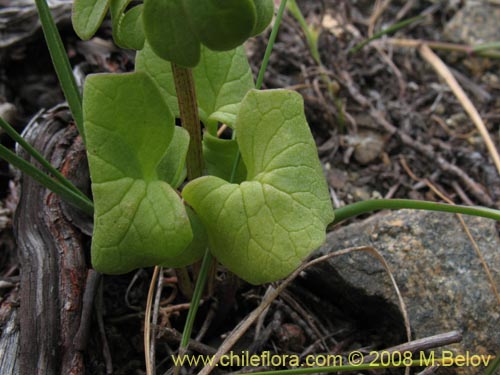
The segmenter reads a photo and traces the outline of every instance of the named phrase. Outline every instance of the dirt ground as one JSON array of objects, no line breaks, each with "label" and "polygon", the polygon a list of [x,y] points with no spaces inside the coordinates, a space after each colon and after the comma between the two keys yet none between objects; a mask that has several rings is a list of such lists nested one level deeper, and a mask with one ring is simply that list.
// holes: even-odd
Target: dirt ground
[{"label": "dirt ground", "polygon": [[[389,37],[418,40],[446,41],[442,30],[458,9],[443,2],[427,1],[390,1],[377,18],[373,16],[373,1],[310,0],[298,2],[308,23],[319,32],[318,46],[322,65],[313,58],[300,25],[288,12],[285,16],[264,82],[264,88],[293,88],[305,98],[307,118],[314,134],[336,206],[377,197],[441,200],[424,179],[456,204],[476,204],[500,208],[500,178],[478,131],[449,88],[420,54],[417,47],[400,47],[392,44]],[[403,339],[400,320],[396,317],[392,329],[358,321],[342,313],[334,301],[324,301],[299,281],[272,305],[263,324],[260,339],[255,340],[251,334],[244,337],[235,351],[251,348],[254,352],[269,350],[279,353],[343,353],[360,348],[379,349],[395,345]],[[41,34],[37,34],[3,51],[0,69],[0,101],[14,104],[9,121],[19,130],[42,108],[49,108],[63,101]],[[141,270],[129,275],[105,278],[103,316],[115,374],[144,374],[142,327],[146,296],[151,276],[151,270]],[[500,86],[497,60],[456,52],[436,50],[454,74],[478,110],[497,146],[500,121]],[[238,296],[222,279],[219,291],[202,305],[194,336],[204,330],[203,346],[197,350],[207,355],[220,344],[222,335],[227,333],[259,303],[266,289],[240,285]],[[73,65],[84,71],[125,71],[133,69],[133,53],[117,50],[110,41],[110,23],[106,22],[95,39],[85,43],[79,41],[66,20],[60,24],[64,41]],[[0,304],[16,304],[19,272],[11,226],[17,194],[12,172],[4,161],[0,161],[1,234],[0,239]],[[181,308],[177,311],[167,308],[187,302],[176,295],[176,286],[165,282],[162,299],[166,302],[160,311],[157,346],[157,374],[168,373],[171,364],[167,357],[175,351],[179,340],[171,330],[182,331],[186,311]],[[424,18],[353,53],[349,51],[369,35],[401,20],[423,14]],[[88,374],[105,374],[107,361],[100,350],[102,344],[95,334],[87,360]],[[253,70],[258,71],[269,33],[247,44]],[[2,134],[1,143],[13,148],[13,142]],[[194,374],[195,368],[182,371]]]}]

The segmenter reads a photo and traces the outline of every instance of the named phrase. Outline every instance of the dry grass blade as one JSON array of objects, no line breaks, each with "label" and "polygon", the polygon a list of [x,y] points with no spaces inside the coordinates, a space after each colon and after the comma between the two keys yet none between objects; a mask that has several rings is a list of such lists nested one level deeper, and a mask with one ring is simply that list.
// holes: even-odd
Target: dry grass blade
[{"label": "dry grass blade", "polygon": [[405,325],[406,332],[408,341],[411,341],[411,327],[406,307],[398,286],[397,283],[389,266],[382,254],[379,251],[372,247],[366,247],[364,248],[356,249],[352,251],[363,251],[367,252],[372,255],[382,264],[388,275],[395,290],[398,300]]},{"label": "dry grass blade", "polygon": [[151,280],[150,287],[148,292],[146,309],[145,313],[144,334],[144,341],[146,372],[147,375],[153,375],[154,373],[153,364],[151,360],[151,347],[150,343],[151,323],[151,311],[153,302],[153,298],[155,287],[160,270],[161,267],[155,266],[153,275]]},{"label": "dry grass blade", "polygon": [[500,157],[488,131],[477,110],[448,68],[444,62],[430,49],[428,45],[424,44],[420,46],[419,51],[423,58],[428,62],[429,62],[439,75],[443,78],[468,114],[478,129],[494,162],[494,163],[500,175]]},{"label": "dry grass blade", "polygon": [[210,374],[223,355],[230,351],[231,349],[249,328],[269,306],[291,283],[299,274],[308,268],[332,258],[357,251],[365,251],[369,253],[374,254],[376,258],[380,260],[390,277],[397,294],[399,302],[402,312],[409,341],[411,338],[410,325],[405,305],[398,287],[387,263],[380,253],[373,248],[367,246],[349,248],[330,253],[317,258],[303,264],[298,268],[275,288],[271,286],[268,288],[259,306],[255,309],[244,319],[236,326],[219,348],[216,353],[212,358],[211,365],[206,365],[197,375],[206,375]]},{"label": "dry grass blade", "polygon": [[500,58],[500,53],[496,50],[492,49],[484,50],[478,49],[478,47],[469,45],[435,41],[431,40],[412,39],[396,38],[389,38],[383,41],[379,41],[373,42],[381,45],[388,44],[399,47],[408,48],[418,48],[424,44],[430,48],[445,51],[450,51],[463,53],[467,55],[478,56],[488,58],[496,59]]},{"label": "dry grass blade", "polygon": [[375,5],[371,16],[369,20],[368,35],[372,37],[375,27],[375,25],[377,21],[383,13],[388,7],[392,1],[393,0],[386,0],[382,2],[378,0]]}]

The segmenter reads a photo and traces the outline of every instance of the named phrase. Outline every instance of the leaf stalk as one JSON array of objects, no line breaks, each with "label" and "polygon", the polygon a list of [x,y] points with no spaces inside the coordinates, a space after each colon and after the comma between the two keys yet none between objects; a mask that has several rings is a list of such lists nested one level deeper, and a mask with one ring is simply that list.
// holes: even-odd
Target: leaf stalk
[{"label": "leaf stalk", "polygon": [[414,209],[463,214],[483,217],[495,220],[500,221],[500,211],[489,208],[474,206],[453,205],[449,204],[434,202],[405,199],[376,199],[374,200],[368,200],[354,203],[334,210],[335,220],[329,225],[334,225],[350,218],[366,213],[379,210],[390,209]]},{"label": "leaf stalk", "polygon": [[203,164],[202,145],[200,123],[193,74],[191,69],[182,67],[176,64],[172,63],[172,68],[179,107],[182,126],[187,130],[190,136],[190,141],[186,161],[188,180],[192,180],[202,176],[204,167]]}]

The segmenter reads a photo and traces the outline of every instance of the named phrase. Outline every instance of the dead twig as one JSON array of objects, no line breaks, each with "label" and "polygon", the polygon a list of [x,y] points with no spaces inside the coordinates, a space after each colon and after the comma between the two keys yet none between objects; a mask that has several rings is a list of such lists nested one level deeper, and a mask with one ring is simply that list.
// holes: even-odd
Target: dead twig
[{"label": "dead twig", "polygon": [[151,311],[153,303],[153,298],[155,287],[161,267],[155,266],[148,293],[145,313],[144,330],[144,343],[145,353],[146,375],[154,375],[154,366],[153,357],[151,350]]},{"label": "dead twig", "polygon": [[368,31],[368,35],[370,38],[373,34],[375,27],[377,21],[393,0],[386,0],[382,3],[381,0],[377,0],[375,4],[374,9],[371,16],[369,20]]},{"label": "dead twig", "polygon": [[462,334],[457,331],[451,331],[449,332],[440,334],[424,338],[411,341],[389,348],[379,351],[379,356],[375,355],[365,357],[364,362],[368,363],[372,361],[381,355],[386,355],[386,353],[405,352],[418,352],[455,343],[462,341]]},{"label": "dead twig", "polygon": [[377,110],[370,101],[359,92],[350,75],[347,71],[343,71],[341,75],[344,85],[348,90],[352,98],[356,100],[359,104],[368,109],[370,115],[376,122],[380,126],[392,135],[397,135],[404,144],[414,149],[433,162],[442,170],[460,179],[463,183],[480,203],[486,206],[490,207],[494,206],[494,202],[485,191],[482,186],[477,183],[460,168],[450,163],[442,157],[435,153],[432,146],[421,143],[400,130],[386,119],[383,113]]},{"label": "dead twig", "polygon": [[452,43],[442,42],[427,40],[413,39],[395,38],[389,38],[382,41],[377,41],[373,43],[385,44],[387,43],[396,46],[406,48],[418,48],[424,44],[429,46],[430,48],[439,50],[463,53],[469,55],[484,57],[496,58],[500,58],[500,53],[497,51],[475,51],[473,46]]},{"label": "dead twig", "polygon": [[96,314],[99,332],[101,337],[102,345],[102,352],[105,364],[106,370],[106,374],[113,374],[113,366],[111,352],[108,341],[106,335],[104,322],[103,315],[103,308],[104,304],[103,297],[103,286],[101,282],[96,297]]},{"label": "dead twig", "polygon": [[156,290],[153,307],[152,326],[151,330],[150,341],[151,348],[150,349],[151,354],[150,355],[152,368],[154,373],[156,373],[156,355],[155,357],[156,351],[155,347],[156,341],[156,329],[158,320],[160,305],[160,301],[164,283],[164,279],[162,270],[161,269],[158,275]]},{"label": "dead twig", "polygon": [[[173,328],[157,326],[156,329],[160,335],[158,338],[159,340],[163,338],[168,342],[176,344],[180,344],[182,338],[182,334],[180,332]],[[187,349],[192,350],[198,353],[205,355],[213,355],[216,353],[216,349],[208,345],[202,343],[196,340],[190,339],[188,345]]]},{"label": "dead twig", "polygon": [[205,366],[197,375],[207,375],[211,373],[220,360],[222,356],[230,350],[249,328],[268,307],[291,283],[302,272],[308,268],[332,258],[350,253],[356,251],[367,251],[370,253],[375,254],[376,258],[380,260],[384,267],[388,272],[397,293],[409,339],[410,341],[410,326],[407,315],[405,305],[393,276],[385,260],[374,248],[368,246],[356,247],[341,250],[324,255],[301,265],[289,276],[276,287],[270,287],[267,291],[258,307],[255,309],[244,319],[237,325],[220,346],[216,353],[212,358],[211,364]]},{"label": "dead twig", "polygon": [[87,278],[82,303],[82,311],[80,325],[74,339],[74,344],[77,350],[84,351],[86,349],[90,332],[92,312],[94,308],[94,300],[98,290],[101,278],[101,274],[92,269],[90,269],[87,274]]},{"label": "dead twig", "polygon": [[427,61],[446,82],[462,106],[478,129],[494,162],[494,163],[500,175],[500,156],[482,119],[477,110],[444,62],[430,49],[428,45],[424,44],[420,46],[419,51],[422,57]]},{"label": "dead twig", "polygon": [[267,291],[258,307],[251,312],[248,316],[239,323],[227,337],[225,341],[221,345],[212,359],[212,364],[204,367],[197,375],[206,375],[210,374],[223,355],[229,351],[239,339],[258,318],[261,314],[301,272],[310,267],[333,257],[348,253],[354,249],[361,249],[367,247],[362,247],[360,248],[351,248],[328,254],[301,265],[289,276],[275,288],[270,286]]}]

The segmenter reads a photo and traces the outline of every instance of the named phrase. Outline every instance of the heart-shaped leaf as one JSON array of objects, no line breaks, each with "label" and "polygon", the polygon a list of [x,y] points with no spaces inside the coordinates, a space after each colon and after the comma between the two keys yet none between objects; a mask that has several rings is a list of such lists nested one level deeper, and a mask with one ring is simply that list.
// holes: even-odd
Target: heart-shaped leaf
[{"label": "heart-shaped leaf", "polygon": [[144,3],[143,15],[144,29],[146,40],[157,55],[164,59],[185,67],[193,67],[198,64],[200,57],[200,43],[198,39],[194,34],[189,23],[187,14],[184,8],[183,0],[145,0]]},{"label": "heart-shaped leaf", "polygon": [[81,39],[86,40],[90,39],[94,35],[101,24],[107,12],[109,5],[109,0],[75,0],[73,4],[72,13],[72,21],[73,27],[76,33]]},{"label": "heart-shaped leaf", "polygon": [[[201,120],[208,126],[211,122],[221,122],[230,126],[234,123],[241,101],[246,94],[254,85],[252,74],[243,46],[234,50],[223,52],[214,52],[202,46],[200,63],[193,69]],[[179,111],[171,67],[169,62],[157,56],[147,43],[143,49],[137,53],[136,62],[136,71],[146,71],[158,85],[174,116],[179,117]]]},{"label": "heart-shaped leaf", "polygon": [[[179,166],[174,164],[181,162],[182,157],[167,157],[169,147],[175,131],[182,140],[183,134],[175,130],[174,118],[156,86],[146,73],[137,72],[125,74],[105,74],[88,76],[84,90],[84,121],[95,211],[92,244],[92,263],[95,269],[101,272],[114,274],[127,272],[136,268],[160,264],[181,254],[190,243],[193,237],[189,219],[180,197],[169,184],[177,184]],[[175,172],[167,174],[164,167],[174,168]],[[185,153],[182,147],[176,151]]]},{"label": "heart-shaped leaf", "polygon": [[253,0],[206,0],[202,1],[196,0],[183,0],[184,4],[192,29],[198,38],[204,45],[213,50],[222,51],[233,49],[242,44],[250,36],[256,21],[256,9]]},{"label": "heart-shaped leaf", "polygon": [[316,147],[304,116],[302,99],[299,94],[284,90],[260,91],[251,90],[241,104],[235,125],[242,158],[248,170],[247,181],[237,184],[232,184],[214,176],[206,176],[190,182],[183,190],[183,196],[198,214],[207,229],[211,250],[218,260],[234,273],[251,283],[256,284],[278,280],[291,273],[309,253],[324,242],[326,227],[333,219],[333,211],[327,186],[317,154]]}]

